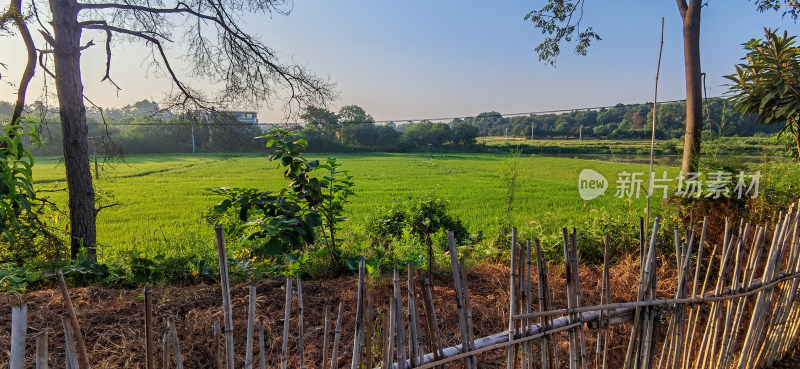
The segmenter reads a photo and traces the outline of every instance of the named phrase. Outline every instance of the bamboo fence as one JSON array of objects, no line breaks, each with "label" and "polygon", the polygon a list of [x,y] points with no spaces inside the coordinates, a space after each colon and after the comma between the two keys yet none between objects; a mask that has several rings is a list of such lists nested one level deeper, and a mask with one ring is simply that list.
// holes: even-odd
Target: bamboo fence
[{"label": "bamboo fence", "polygon": [[[302,281],[286,278],[281,367],[288,367],[291,307],[294,299],[298,307],[298,353],[301,367],[336,368],[443,368],[446,363],[460,363],[465,368],[479,369],[478,355],[489,351],[506,350],[506,368],[588,368],[589,355],[594,355],[595,369],[607,368],[610,325],[627,324],[631,327],[623,368],[760,368],[772,366],[794,348],[800,333],[800,305],[797,301],[800,284],[800,209],[793,203],[787,212],[779,214],[774,224],[753,225],[726,219],[722,245],[714,245],[710,255],[704,255],[709,222],[707,218],[685,230],[672,229],[677,283],[674,295],[666,296],[657,289],[656,271],[659,243],[660,220],[657,216],[650,231],[640,220],[640,270],[635,301],[612,302],[609,293],[609,237],[605,237],[600,305],[583,306],[577,265],[580,258],[577,229],[561,229],[568,306],[554,309],[553,296],[539,239],[520,241],[512,228],[510,253],[508,329],[489,336],[474,338],[468,276],[452,234],[447,234],[460,334],[456,346],[444,347],[429,279],[409,264],[406,269],[407,282],[403,284],[398,267],[393,268],[393,291],[386,311],[375,309],[374,293],[366,279],[365,261],[359,262],[357,302],[354,327],[344,327],[344,310],[341,301],[334,317],[326,305],[324,327],[304,327]],[[250,285],[245,363],[233,363],[233,329],[225,250],[221,229],[217,229],[224,325],[213,321],[213,368],[256,367],[265,368],[263,316],[256,319],[256,284]],[[61,274],[57,273],[67,312],[63,317],[66,368],[84,369],[90,367],[82,333]],[[27,307],[23,305],[12,308],[10,368],[22,368],[26,353]],[[169,317],[164,341],[163,368],[184,366],[174,317]],[[147,368],[154,368],[151,287],[146,287],[144,359]],[[304,329],[324,329],[321,363],[304,357]],[[36,368],[48,368],[48,333],[36,335],[35,354]],[[353,350],[347,363],[339,361],[342,331],[353,328]],[[587,336],[595,336],[596,348],[587,348]],[[563,358],[558,354],[559,343],[569,348]],[[651,233],[646,245],[644,234]],[[260,350],[256,359],[254,345]]]}]

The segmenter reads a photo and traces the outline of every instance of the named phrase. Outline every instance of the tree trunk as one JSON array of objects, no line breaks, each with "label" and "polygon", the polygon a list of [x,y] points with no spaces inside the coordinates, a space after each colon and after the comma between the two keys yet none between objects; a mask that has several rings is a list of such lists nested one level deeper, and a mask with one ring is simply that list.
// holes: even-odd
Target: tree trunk
[{"label": "tree trunk", "polygon": [[700,55],[700,47],[699,43],[700,31],[701,0],[691,0],[687,7],[685,0],[677,0],[683,23],[684,52],[685,66],[686,90],[686,118],[684,150],[682,164],[682,170],[684,174],[697,171],[699,161],[701,145],[702,115],[702,93]]},{"label": "tree trunk", "polygon": [[69,200],[71,256],[75,258],[81,247],[85,248],[90,258],[96,261],[96,236],[94,192],[89,164],[88,135],[88,127],[86,121],[86,111],[83,99],[83,87],[81,79],[80,58],[81,50],[80,45],[81,29],[78,23],[78,5],[76,0],[51,0],[50,4],[53,16],[53,25],[55,43],[54,50],[55,78],[63,136],[64,159]]}]

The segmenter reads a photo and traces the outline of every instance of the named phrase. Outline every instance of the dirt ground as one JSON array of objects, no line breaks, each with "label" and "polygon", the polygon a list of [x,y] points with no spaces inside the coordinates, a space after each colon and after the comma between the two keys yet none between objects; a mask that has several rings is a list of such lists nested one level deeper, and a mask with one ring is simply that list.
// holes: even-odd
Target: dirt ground
[{"label": "dirt ground", "polygon": [[[107,289],[90,287],[70,290],[86,342],[92,368],[144,368],[144,301],[140,290]],[[162,338],[167,330],[167,317],[175,317],[180,343],[180,348],[186,368],[212,368],[212,326],[214,321],[223,321],[220,285],[153,287],[156,357],[157,367],[162,367]],[[339,367],[349,366],[355,321],[357,280],[354,276],[332,280],[304,282],[305,367],[320,368],[322,357],[324,307],[331,306],[332,317],[340,300],[344,304],[343,331],[338,359]],[[0,294],[0,311],[9,312],[13,305],[28,303],[28,335],[26,366],[32,368],[36,334],[43,331],[49,333],[50,367],[64,367],[63,335],[61,317],[65,312],[60,292],[54,289],[20,294]],[[508,269],[495,265],[481,265],[469,270],[470,295],[476,338],[504,331],[507,327],[508,311]],[[267,281],[257,285],[257,316],[264,319],[266,338],[266,368],[280,367],[285,292],[284,281]],[[458,345],[460,341],[455,295],[450,277],[434,277],[434,300],[445,346]],[[237,368],[244,362],[247,318],[248,285],[242,284],[232,286],[236,356]],[[611,301],[628,301],[636,297],[638,273],[634,263],[628,259],[611,268]],[[599,304],[601,269],[594,267],[581,267],[580,274],[584,305]],[[620,367],[624,358],[629,332],[629,324],[620,324],[613,327],[609,352],[609,368]],[[393,285],[386,275],[371,281],[370,285],[375,294],[376,324],[380,327],[382,313],[386,311]],[[551,264],[549,272],[555,308],[567,307],[563,267]],[[289,344],[289,367],[299,367],[297,303],[293,303]],[[0,367],[8,367],[10,314],[0,314]],[[505,368],[505,350],[495,350],[479,355],[478,362],[482,368]],[[674,283],[674,276],[663,270],[659,274],[659,290],[668,296]],[[586,329],[587,350],[590,366],[594,366],[596,331]],[[568,346],[563,333],[559,345],[559,354],[562,367],[566,362]],[[375,364],[379,362],[380,352],[375,348]],[[447,367],[460,368],[463,362],[456,362]]]}]

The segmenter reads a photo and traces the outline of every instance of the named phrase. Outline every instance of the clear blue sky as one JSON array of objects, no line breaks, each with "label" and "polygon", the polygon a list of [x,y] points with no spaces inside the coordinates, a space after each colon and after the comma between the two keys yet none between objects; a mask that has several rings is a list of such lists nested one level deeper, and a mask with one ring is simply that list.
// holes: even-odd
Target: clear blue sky
[{"label": "clear blue sky", "polygon": [[[349,1],[309,0],[296,1],[289,16],[258,17],[247,15],[243,20],[246,30],[260,35],[265,42],[279,52],[280,59],[304,65],[318,74],[329,76],[338,85],[339,99],[332,104],[332,109],[349,104],[359,105],[379,120],[395,120],[473,115],[492,110],[508,113],[577,108],[652,101],[661,16],[665,17],[665,35],[659,94],[659,100],[684,99],[683,57],[680,19],[675,1],[620,0],[614,1],[586,0],[583,24],[593,26],[603,39],[592,46],[585,57],[575,55],[570,47],[564,47],[556,68],[538,62],[534,49],[544,36],[522,17],[530,10],[541,7],[544,1]],[[721,95],[726,89],[722,75],[733,73],[733,66],[743,54],[741,44],[751,38],[763,35],[763,27],[779,27],[795,34],[800,33],[797,24],[774,13],[758,13],[753,3],[745,0],[709,0],[702,14],[701,43],[702,65],[708,76],[707,84],[709,96]],[[144,61],[148,50],[142,46],[119,43],[111,73],[123,89],[117,96],[110,85],[99,83],[104,67],[104,51],[101,45],[89,49],[82,58],[87,97],[104,107],[119,107],[143,99],[159,100],[169,88],[169,82],[155,75]],[[20,40],[0,36],[0,61],[9,65],[3,76],[17,78],[22,67],[23,50]],[[273,101],[259,109],[261,122],[285,120],[281,101]],[[13,89],[0,82],[0,99],[13,100]],[[38,99],[42,92],[35,85],[28,95],[29,102]],[[85,34],[84,39],[104,40],[102,34]],[[171,45],[174,55],[180,51],[180,45]]]}]

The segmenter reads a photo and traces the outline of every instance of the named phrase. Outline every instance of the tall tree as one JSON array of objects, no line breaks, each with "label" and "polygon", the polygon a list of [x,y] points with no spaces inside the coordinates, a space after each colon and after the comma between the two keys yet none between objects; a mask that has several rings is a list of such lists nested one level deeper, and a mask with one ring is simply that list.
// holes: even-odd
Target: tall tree
[{"label": "tall tree", "polygon": [[[684,56],[686,84],[686,113],[684,150],[682,164],[682,172],[687,173],[696,171],[700,155],[702,122],[702,71],[700,63],[700,25],[703,0],[676,0],[683,26]],[[577,36],[575,52],[580,55],[587,55],[587,49],[593,41],[601,40],[600,36],[591,27],[581,28],[584,0],[548,0],[541,9],[529,12],[524,19],[530,20],[546,35],[545,40],[535,49],[539,54],[539,60],[554,65],[560,51],[561,42],[572,42]],[[753,0],[759,11],[773,10],[780,11],[796,20],[800,12],[800,4],[795,1],[771,0]]]},{"label": "tall tree", "polygon": [[[82,37],[88,35],[105,39],[106,69],[99,75],[118,89],[111,76],[113,40],[142,43],[150,48],[150,61],[160,73],[171,80],[175,93],[168,99],[171,107],[179,106],[190,109],[249,104],[256,105],[266,99],[284,98],[288,111],[295,111],[306,104],[321,104],[334,96],[333,85],[295,64],[281,64],[273,50],[242,29],[239,21],[245,13],[267,15],[271,13],[288,14],[287,0],[186,0],[182,1],[122,0],[48,0],[49,10],[42,6],[42,0],[28,0],[23,10],[22,0],[10,0],[10,5],[0,17],[0,29],[8,29],[7,23],[14,24],[28,51],[28,65],[21,79],[18,103],[24,103],[25,90],[32,76],[36,60],[55,83],[63,135],[64,159],[69,197],[71,249],[73,256],[84,246],[93,257],[96,238],[95,220],[98,210],[95,205],[95,196],[89,164],[85,99],[80,64],[82,52],[95,45],[93,41],[83,42]],[[221,91],[208,97],[191,87],[176,69],[167,55],[166,46],[174,41],[186,52],[182,61],[188,65],[187,74],[222,85]],[[28,30],[29,25],[41,34],[46,47],[38,49]]]}]

